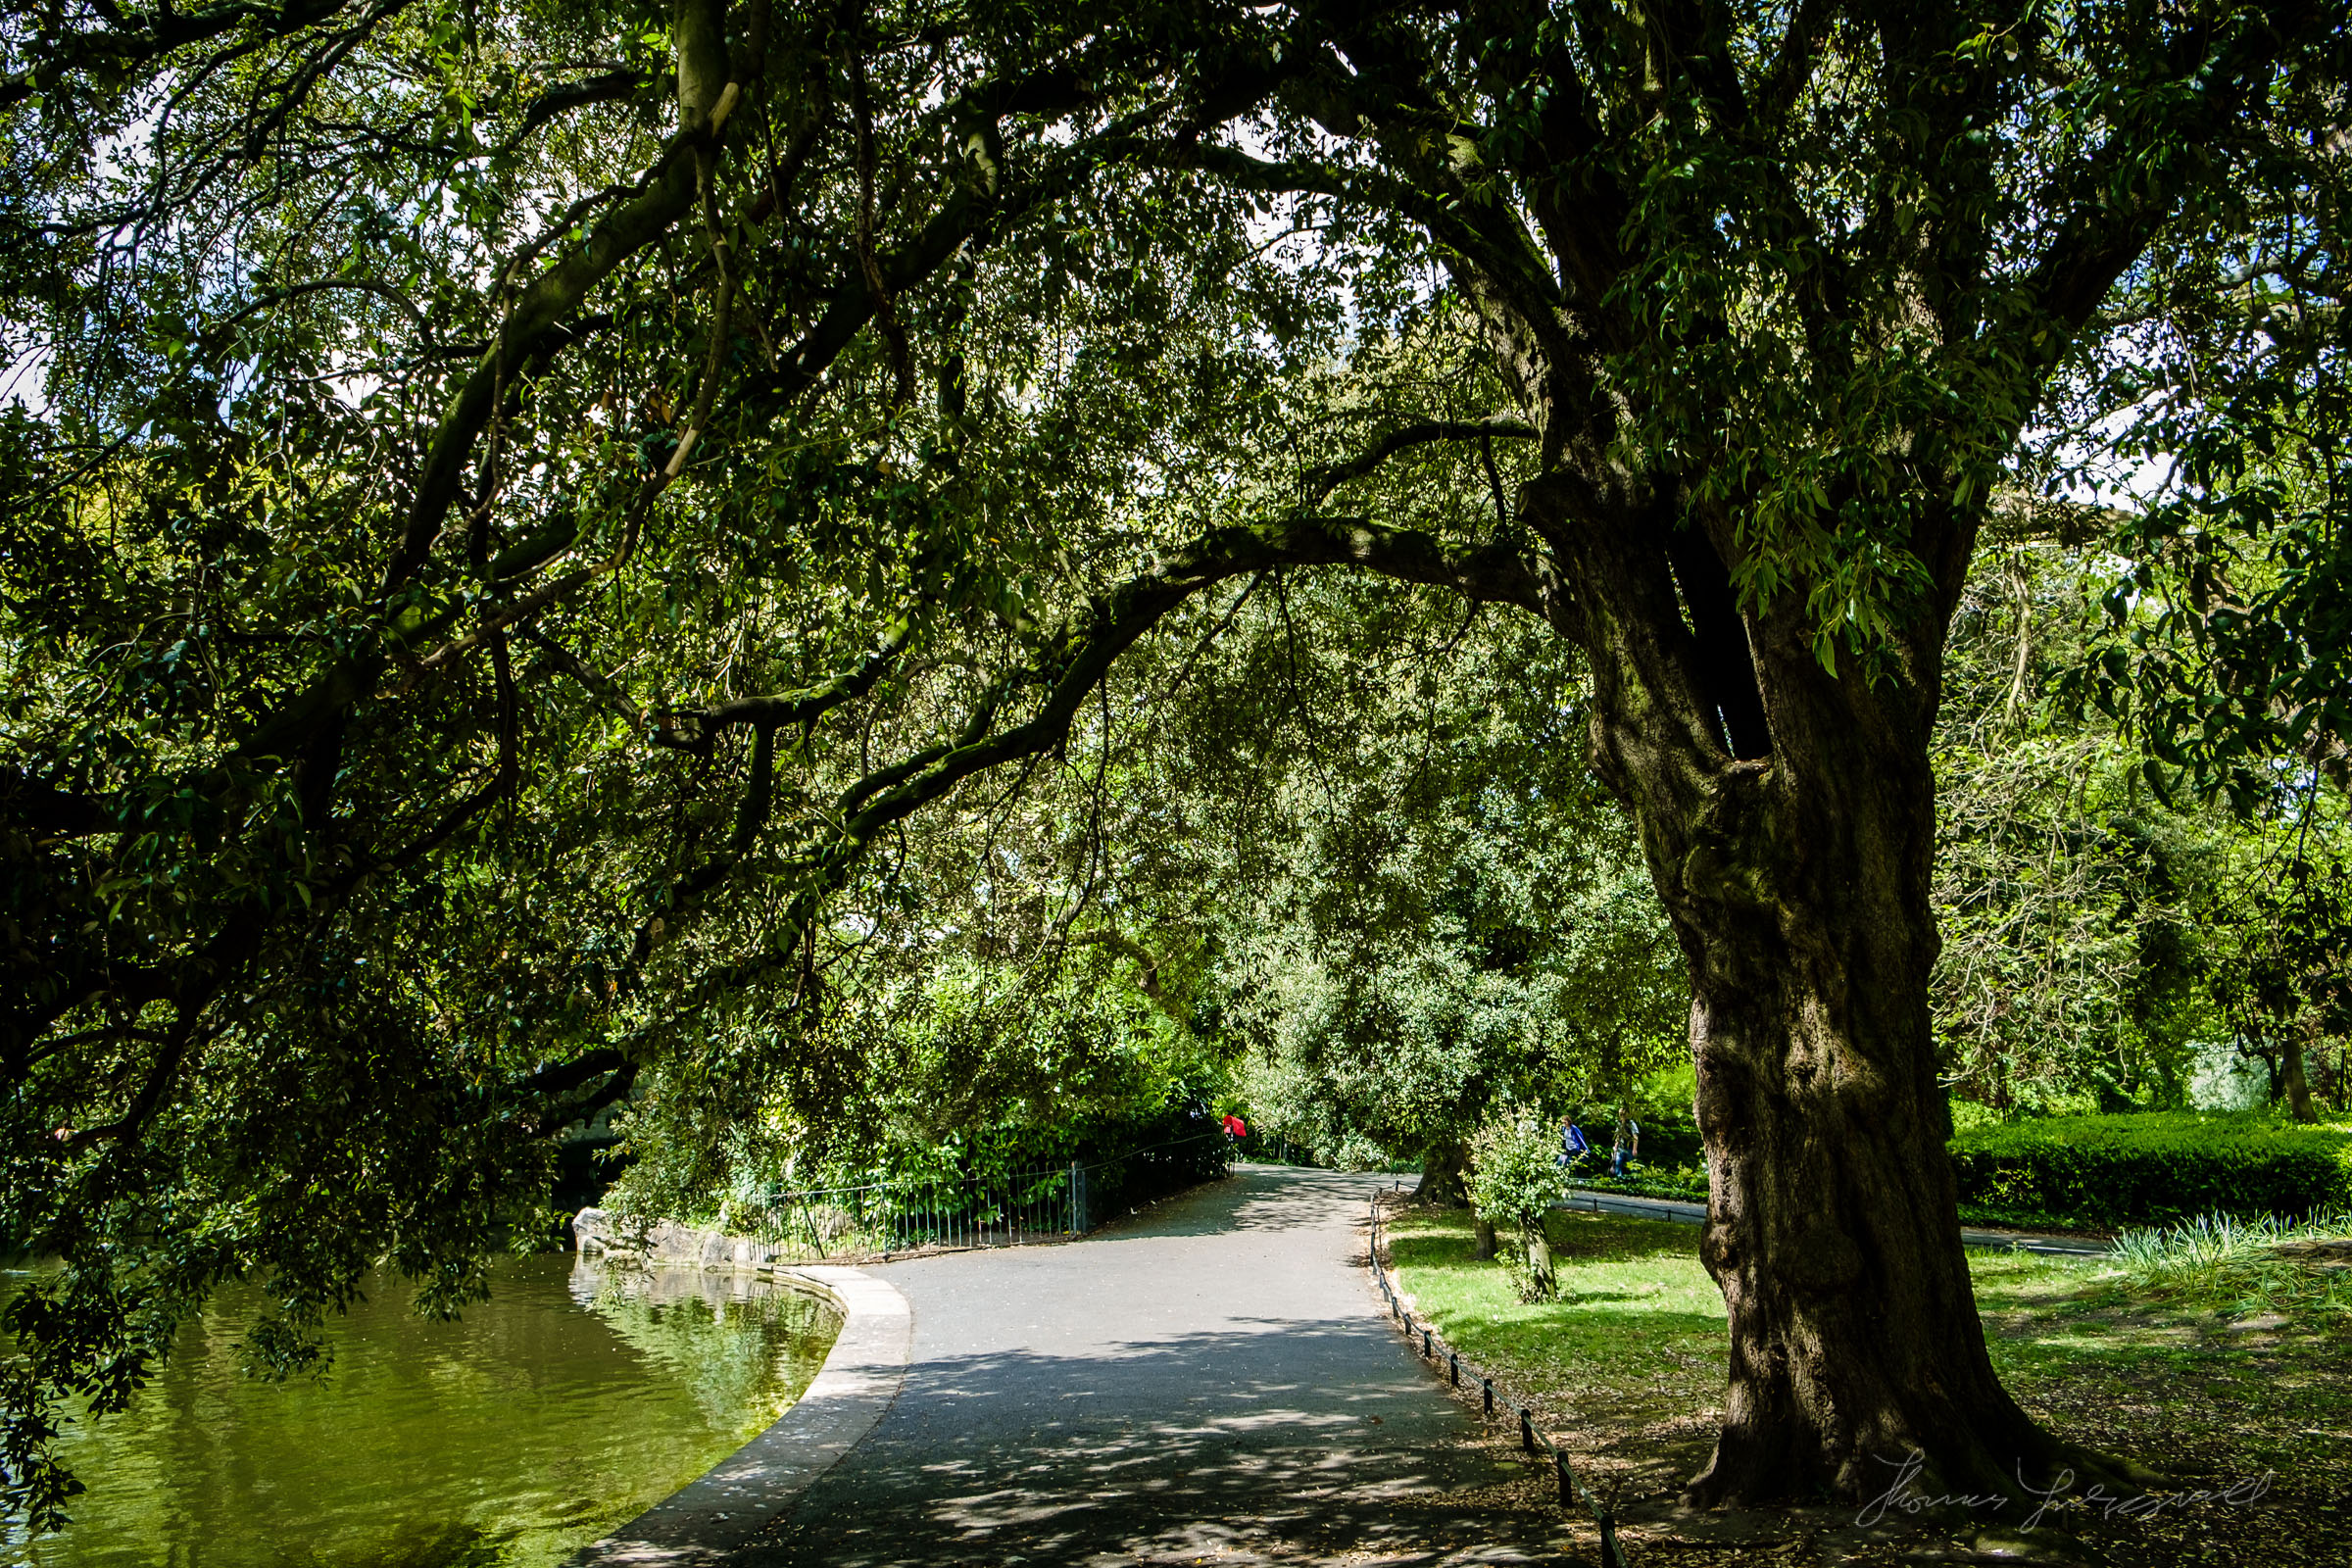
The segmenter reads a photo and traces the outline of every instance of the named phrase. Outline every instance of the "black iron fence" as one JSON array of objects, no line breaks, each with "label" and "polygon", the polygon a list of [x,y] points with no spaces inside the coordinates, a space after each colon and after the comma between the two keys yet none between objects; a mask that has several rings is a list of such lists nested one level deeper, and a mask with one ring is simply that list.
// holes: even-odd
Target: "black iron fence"
[{"label": "black iron fence", "polygon": [[1286,1135],[1254,1130],[1237,1144],[1237,1152],[1240,1157],[1253,1162],[1311,1167],[1316,1164],[1314,1152],[1309,1147],[1290,1140]]},{"label": "black iron fence", "polygon": [[958,1249],[1020,1245],[1083,1234],[1128,1208],[1226,1172],[1234,1143],[1222,1130],[1211,1130],[1092,1160],[995,1175],[883,1179],[858,1184],[771,1190],[747,1212],[739,1206],[734,1227],[762,1244],[779,1262],[932,1249]]},{"label": "black iron fence", "polygon": [[1006,1245],[1082,1232],[1089,1227],[1083,1166],[1072,1167],[1022,1172],[985,1180],[885,1180],[861,1184],[775,1190],[747,1214],[739,1208],[738,1224],[787,1262],[846,1254]]},{"label": "black iron fence", "polygon": [[1430,1324],[1416,1319],[1403,1303],[1382,1259],[1382,1215],[1376,1200],[1370,1206],[1369,1262],[1392,1315],[1421,1356],[1446,1368],[1449,1384],[1458,1389],[1475,1384],[1480,1390],[1484,1417],[1491,1423],[1507,1414],[1516,1417],[1521,1449],[1528,1454],[1546,1453],[1554,1467],[1560,1506],[1573,1512],[1580,1503],[1592,1515],[1599,1529],[1602,1568],[1630,1568],[1630,1562],[1618,1538],[1612,1507],[1594,1496],[1575,1474],[1566,1452],[1553,1439],[1537,1429],[1532,1409],[1497,1393],[1493,1380],[1464,1365],[1457,1351],[1441,1341]]}]

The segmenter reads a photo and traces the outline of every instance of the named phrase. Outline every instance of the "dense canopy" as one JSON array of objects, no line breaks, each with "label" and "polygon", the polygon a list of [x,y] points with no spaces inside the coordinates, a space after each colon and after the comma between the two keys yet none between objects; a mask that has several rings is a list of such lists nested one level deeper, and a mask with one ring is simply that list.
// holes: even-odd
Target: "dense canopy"
[{"label": "dense canopy", "polygon": [[[975,964],[1052,951],[1204,967],[1212,920],[1183,906],[1186,789],[1247,800],[1234,778],[1142,779],[1163,730],[1204,755],[1250,720],[1245,680],[1204,681],[1237,635],[1270,648],[1353,623],[1355,661],[1406,646],[1457,710],[1523,666],[1520,738],[1478,763],[1509,773],[1522,827],[1577,837],[1594,809],[1627,811],[1682,962],[1714,1198],[1704,1251],[1732,1309],[1731,1411],[1702,1501],[1863,1486],[1870,1453],[1923,1447],[1944,1488],[2003,1490],[2059,1454],[1993,1380],[1960,1260],[1932,1025],[1935,733],[1952,621],[1984,540],[2104,542],[2114,623],[2077,684],[2145,741],[2151,789],[2228,792],[2246,811],[2342,773],[2352,599],[2340,429],[2347,20],[2336,3],[1201,5],[239,0],[192,10],[64,0],[0,20],[0,309],[15,400],[0,416],[0,1227],[67,1268],[13,1306],[1,1458],[9,1504],[52,1509],[69,1484],[43,1454],[63,1396],[127,1398],[179,1316],[219,1279],[258,1274],[287,1305],[278,1361],[385,1256],[455,1305],[481,1288],[481,1258],[544,1193],[551,1139],[622,1100],[679,1183],[723,1183],[748,1127],[838,1093],[856,1018],[890,1032],[886,972],[957,925]],[[1378,705],[1419,688],[1391,676],[1328,682],[1311,701]],[[1417,629],[1481,605],[1466,664]],[[1310,571],[1337,566],[1383,584],[1308,602]],[[1271,692],[1310,663],[1290,655],[1233,667]],[[2108,510],[2094,486],[2131,480],[2150,503]],[[1587,762],[1618,807],[1571,798]]]}]

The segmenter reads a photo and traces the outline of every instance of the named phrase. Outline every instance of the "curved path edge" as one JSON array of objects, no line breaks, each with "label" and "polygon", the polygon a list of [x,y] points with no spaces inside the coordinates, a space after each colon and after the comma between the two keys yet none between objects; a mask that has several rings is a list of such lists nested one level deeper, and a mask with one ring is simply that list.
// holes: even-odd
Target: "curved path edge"
[{"label": "curved path edge", "polygon": [[889,1408],[904,1382],[911,1353],[913,1315],[906,1297],[889,1282],[856,1267],[810,1265],[775,1271],[777,1281],[811,1285],[840,1303],[845,1321],[815,1380],[778,1420],[700,1477],[606,1538],[581,1548],[564,1568],[692,1568],[718,1563],[751,1541],[867,1434]]}]

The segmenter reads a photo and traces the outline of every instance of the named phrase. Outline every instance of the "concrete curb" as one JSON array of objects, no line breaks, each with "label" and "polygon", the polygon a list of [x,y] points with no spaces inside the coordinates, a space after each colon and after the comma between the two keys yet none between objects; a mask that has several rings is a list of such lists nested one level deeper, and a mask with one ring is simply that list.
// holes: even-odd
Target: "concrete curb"
[{"label": "concrete curb", "polygon": [[568,1558],[566,1568],[692,1568],[718,1563],[751,1542],[873,1428],[899,1394],[910,1358],[913,1323],[911,1306],[893,1285],[857,1267],[811,1265],[776,1271],[778,1281],[811,1284],[840,1303],[846,1320],[818,1375],[797,1402],[768,1428],[703,1476],[604,1539]]}]

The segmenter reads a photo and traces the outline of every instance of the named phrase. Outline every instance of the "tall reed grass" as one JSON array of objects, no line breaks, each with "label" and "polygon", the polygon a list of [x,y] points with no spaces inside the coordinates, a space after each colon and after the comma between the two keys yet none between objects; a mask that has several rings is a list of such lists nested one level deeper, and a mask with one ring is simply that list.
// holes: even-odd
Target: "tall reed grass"
[{"label": "tall reed grass", "polygon": [[2352,1212],[2333,1212],[2295,1222],[2273,1217],[2245,1219],[2212,1213],[2172,1225],[2128,1230],[2118,1238],[2107,1270],[2136,1292],[2220,1304],[2318,1307],[2352,1312],[2352,1270],[2318,1267],[2311,1259],[2281,1254],[2280,1248],[2299,1243],[2337,1241],[2352,1238]]}]

